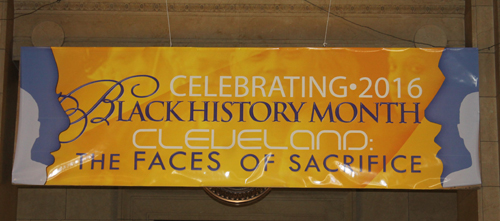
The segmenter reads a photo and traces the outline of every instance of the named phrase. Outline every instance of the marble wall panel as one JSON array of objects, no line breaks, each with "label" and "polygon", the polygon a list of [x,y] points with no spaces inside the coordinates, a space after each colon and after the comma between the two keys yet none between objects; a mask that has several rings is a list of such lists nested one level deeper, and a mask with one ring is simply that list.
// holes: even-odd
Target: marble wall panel
[{"label": "marble wall panel", "polygon": [[121,219],[135,219],[192,220],[198,219],[241,220],[346,220],[352,220],[352,196],[351,191],[327,190],[278,189],[273,189],[269,195],[258,203],[243,207],[229,207],[216,202],[199,189],[188,189],[138,190],[125,189],[122,193],[122,204],[121,208],[122,214]]},{"label": "marble wall panel", "polygon": [[[321,47],[323,43],[327,13],[303,2],[283,1],[276,1],[264,3],[239,1],[204,1],[191,4],[185,1],[173,1],[170,15],[171,31],[174,46],[316,46]],[[65,33],[64,46],[169,46],[167,17],[162,6],[155,2],[141,4],[132,2],[117,1],[84,3],[73,1],[62,4],[56,4],[33,15],[17,19],[15,23],[15,58],[19,55],[17,48],[30,45],[33,29],[42,22],[51,21],[61,26]],[[341,18],[331,15],[327,39],[328,46],[373,47],[414,47],[412,42],[398,40],[391,35],[411,41],[419,29],[425,26],[433,25],[443,30],[448,41],[446,47],[464,46],[464,24],[463,19],[464,1],[385,1],[385,6],[375,2],[369,4],[357,1],[348,3],[337,2],[332,8],[337,13],[356,23],[370,27],[390,35],[383,35],[345,21]],[[16,1],[16,10],[18,14],[37,7],[38,1]],[[327,3],[327,1],[312,1],[316,4]]]},{"label": "marble wall panel", "polygon": [[408,197],[409,193],[405,191],[399,191],[372,190],[368,191],[356,191],[356,220],[363,221],[378,221],[376,220],[384,221],[389,220],[393,221],[404,220],[408,220],[408,213],[410,209],[408,203]]},{"label": "marble wall panel", "polygon": [[425,220],[448,221],[457,220],[457,193],[454,191],[434,191],[424,192],[417,191],[409,193],[409,221]]},{"label": "marble wall panel", "polygon": [[469,189],[471,190],[458,190],[457,193],[457,207],[458,213],[457,215],[458,221],[471,221],[478,220],[479,216],[478,205],[478,190],[474,189]]},{"label": "marble wall panel", "polygon": [[[0,48],[0,70],[4,70],[5,64],[3,61],[5,60],[5,50],[1,50]],[[1,102],[3,97],[2,95],[4,88],[4,80],[3,76],[1,77],[0,78],[0,107],[1,107],[2,102]],[[1,112],[2,108],[0,108],[0,109]],[[0,116],[2,116],[1,113]],[[0,130],[1,132],[1,128]]]},{"label": "marble wall panel", "polygon": [[[298,46],[321,47],[324,40],[326,17],[304,16],[270,16],[266,15],[254,16],[213,16],[199,17],[199,15],[171,16],[171,33],[173,46],[265,46],[269,47],[284,46],[292,47]],[[32,46],[32,36],[34,27],[43,22],[50,21],[59,24],[64,31],[64,46],[169,46],[168,28],[166,20],[157,16],[147,16],[105,15],[93,16],[78,14],[76,15],[38,15],[29,19],[16,20],[14,46],[14,57],[18,59],[20,46]],[[369,26],[386,33],[411,41],[420,27],[432,24],[444,31],[448,41],[446,45],[450,47],[464,46],[463,29],[463,20],[459,18],[450,18],[445,20],[441,18],[405,18],[397,17],[379,18],[365,15],[358,17],[352,17],[351,20]],[[328,46],[345,47],[415,47],[413,43],[396,39],[388,35],[382,35],[337,19],[331,20],[327,37]],[[392,22],[395,18],[402,22],[397,25],[384,25]],[[458,24],[461,28],[450,28],[448,24]]]},{"label": "marble wall panel", "polygon": [[66,212],[66,189],[60,188],[18,188],[18,198],[17,219],[64,219]]},{"label": "marble wall panel", "polygon": [[[489,6],[476,6],[476,19],[477,25],[476,23],[477,39],[477,47],[480,49],[488,47],[495,44],[494,37],[493,11],[493,7]],[[494,49],[493,48],[488,51],[493,53]]]},{"label": "marble wall panel", "polygon": [[480,97],[480,141],[498,141],[497,115],[496,106],[496,97]]},{"label": "marble wall panel", "polygon": [[76,189],[72,188],[67,190],[66,213],[66,218],[69,219],[118,219],[119,196],[118,189]]},{"label": "marble wall panel", "polygon": [[478,207],[477,205],[478,213],[478,221],[483,221],[483,191],[481,187],[478,191],[477,189],[477,201]]},{"label": "marble wall panel", "polygon": [[500,186],[499,171],[499,161],[498,142],[481,142],[480,150],[481,158],[481,169],[482,187],[488,186],[493,187],[491,186],[496,186],[496,187]]},{"label": "marble wall panel", "polygon": [[475,5],[480,6],[493,6],[493,4],[494,0],[474,0]]},{"label": "marble wall panel", "polygon": [[480,96],[496,96],[496,84],[495,61],[495,55],[490,53],[481,53],[479,56],[479,92]]},{"label": "marble wall panel", "polygon": [[500,188],[498,187],[483,187],[482,190],[482,212],[483,220],[500,220]]},{"label": "marble wall panel", "polygon": [[[368,13],[383,14],[463,14],[465,1],[433,1],[427,0],[421,1],[417,0],[411,1],[385,1],[381,0],[375,1],[350,1],[346,0],[338,1],[333,1],[329,9],[329,0],[311,0],[305,1],[289,0],[267,1],[253,1],[249,0],[241,1],[234,0],[220,1],[209,1],[205,0],[197,1],[183,1],[170,0],[168,3],[169,12],[211,12],[234,13],[253,13],[257,12],[272,13],[319,13],[330,9],[331,12],[338,14],[364,14]],[[91,1],[66,1],[55,4],[50,4],[39,11],[52,11],[56,10],[73,11],[109,11],[132,12],[155,12],[157,13],[166,12],[166,6],[165,1],[158,0],[148,1],[130,1],[118,0],[110,1],[95,0]],[[51,3],[51,1],[32,1],[16,1],[15,8],[17,12],[21,13],[25,11],[33,10],[46,3]]]}]

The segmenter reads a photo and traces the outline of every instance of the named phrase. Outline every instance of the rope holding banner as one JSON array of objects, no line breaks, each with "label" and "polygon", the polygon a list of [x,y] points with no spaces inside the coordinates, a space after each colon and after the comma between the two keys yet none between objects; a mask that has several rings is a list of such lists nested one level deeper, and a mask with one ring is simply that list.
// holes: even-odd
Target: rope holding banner
[{"label": "rope holding banner", "polygon": [[169,39],[170,47],[172,47],[172,43],[171,32],[170,28],[169,13],[168,0],[164,0],[166,1],[166,7],[167,17],[168,27]]},{"label": "rope holding banner", "polygon": [[328,13],[327,18],[326,26],[325,31],[325,35],[323,45],[323,47],[326,47],[327,45],[327,41],[326,43],[327,37],[327,33],[328,29],[329,19],[331,11],[331,6],[332,0],[330,0],[329,5]]}]

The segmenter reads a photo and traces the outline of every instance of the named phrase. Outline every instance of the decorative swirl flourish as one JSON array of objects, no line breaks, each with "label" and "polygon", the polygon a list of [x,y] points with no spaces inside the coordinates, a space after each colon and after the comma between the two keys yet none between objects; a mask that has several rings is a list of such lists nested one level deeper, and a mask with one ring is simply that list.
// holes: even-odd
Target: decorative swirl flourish
[{"label": "decorative swirl flourish", "polygon": [[[160,85],[158,80],[155,77],[147,75],[134,75],[136,76],[131,76],[119,81],[106,79],[107,80],[99,80],[90,82],[80,86],[73,90],[67,94],[61,94],[59,95],[61,106],[63,102],[68,101],[74,101],[74,107],[64,110],[69,117],[81,112],[82,116],[70,122],[71,126],[72,125],[82,121],[84,122],[84,126],[78,135],[74,138],[70,140],[66,141],[61,141],[61,143],[69,143],[74,141],[80,137],[85,131],[89,122],[95,124],[104,122],[108,125],[110,124],[108,118],[114,113],[115,107],[114,102],[118,101],[124,94],[125,88],[122,83],[130,79],[137,78],[148,78],[154,81],[156,85],[152,93],[141,95],[135,92],[136,88],[141,84],[136,84],[130,88],[130,92],[134,97],[139,98],[146,98],[151,96],[155,94],[158,90]],[[109,82],[114,83],[97,101],[91,108],[86,111],[80,108],[80,104],[74,94],[90,85],[104,82]],[[108,113],[104,116],[89,118],[89,115],[93,113],[96,109],[98,107],[103,104],[109,105],[109,109]],[[114,90],[118,90],[118,94],[114,97],[110,98],[108,97]]]}]

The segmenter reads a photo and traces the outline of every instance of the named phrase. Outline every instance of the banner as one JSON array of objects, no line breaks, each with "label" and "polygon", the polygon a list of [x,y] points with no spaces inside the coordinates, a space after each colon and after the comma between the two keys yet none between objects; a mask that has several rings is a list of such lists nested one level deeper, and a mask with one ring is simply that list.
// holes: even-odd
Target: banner
[{"label": "banner", "polygon": [[21,49],[21,72],[19,118],[12,183],[38,185],[148,186],[298,187],[347,188],[433,189],[481,184],[478,149],[479,138],[478,51],[474,48],[419,49],[413,48],[101,48],[28,48]]}]

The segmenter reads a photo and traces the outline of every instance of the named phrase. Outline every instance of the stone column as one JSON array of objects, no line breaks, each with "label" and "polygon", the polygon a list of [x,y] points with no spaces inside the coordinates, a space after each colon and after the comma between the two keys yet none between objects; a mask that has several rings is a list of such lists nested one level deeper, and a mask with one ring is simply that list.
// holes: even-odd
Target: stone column
[{"label": "stone column", "polygon": [[13,19],[13,0],[9,0],[0,2],[0,31],[0,126],[0,214],[0,219],[8,221],[16,219],[17,195],[17,188],[11,184],[11,178],[12,164],[14,144],[16,116],[16,108],[9,108],[13,105],[17,105],[17,73],[14,69],[11,56],[12,54]]},{"label": "stone column", "polygon": [[[471,9],[472,15],[472,21],[471,25],[472,31],[472,46],[479,48],[480,100],[480,144],[482,175],[482,185],[481,189],[477,191],[478,215],[478,220],[500,220],[500,193],[499,170],[498,133],[497,109],[498,99],[496,87],[497,75],[496,63],[498,60],[497,52],[499,47],[489,47],[496,43],[495,36],[495,30],[497,30],[495,19],[497,12],[495,5],[496,0],[472,0],[472,5]],[[459,204],[467,204],[466,198],[461,203],[459,200]]]}]

